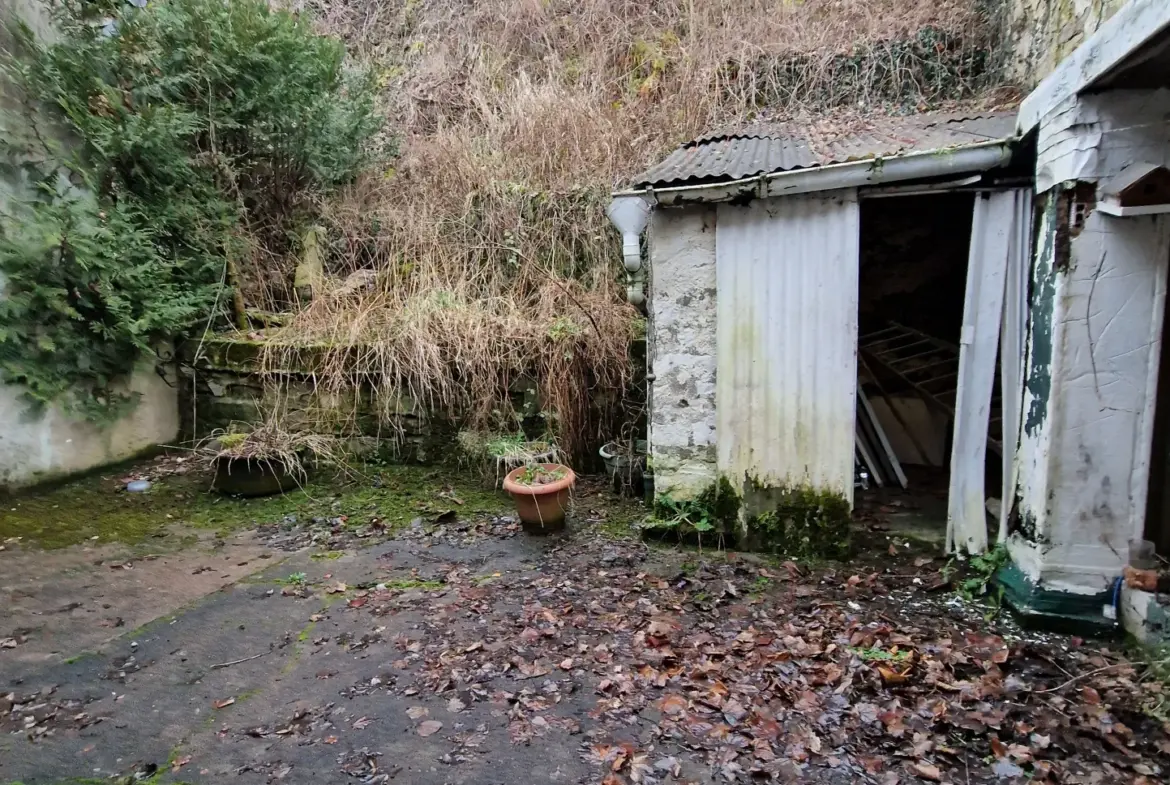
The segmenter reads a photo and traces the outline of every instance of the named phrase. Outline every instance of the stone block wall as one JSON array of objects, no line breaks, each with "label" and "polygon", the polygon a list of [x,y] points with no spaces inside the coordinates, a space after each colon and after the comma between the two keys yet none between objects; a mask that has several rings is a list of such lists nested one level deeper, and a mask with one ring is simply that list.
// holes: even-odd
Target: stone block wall
[{"label": "stone block wall", "polygon": [[677,498],[691,498],[713,483],[717,477],[715,424],[716,322],[715,209],[707,205],[681,208],[660,208],[653,212],[649,238],[651,280],[649,298],[648,343],[650,372],[649,399],[650,420],[649,432],[656,493],[667,493]]},{"label": "stone block wall", "polygon": [[197,440],[234,423],[255,424],[274,411],[279,411],[286,429],[333,434],[349,438],[355,451],[367,454],[375,451],[383,457],[406,461],[429,462],[445,459],[453,445],[454,427],[429,412],[405,393],[391,399],[375,396],[372,384],[340,392],[320,389],[311,372],[312,352],[303,357],[305,368],[286,370],[278,384],[266,383],[259,372],[259,343],[220,336],[205,340],[201,347],[195,341],[182,346],[180,353],[180,406],[184,439]]},{"label": "stone block wall", "polygon": [[1104,22],[1125,4],[1125,0],[1011,0],[1006,10],[1006,28],[1004,32],[1004,45],[1009,48],[1006,66],[1008,80],[1027,91],[1032,89]]}]

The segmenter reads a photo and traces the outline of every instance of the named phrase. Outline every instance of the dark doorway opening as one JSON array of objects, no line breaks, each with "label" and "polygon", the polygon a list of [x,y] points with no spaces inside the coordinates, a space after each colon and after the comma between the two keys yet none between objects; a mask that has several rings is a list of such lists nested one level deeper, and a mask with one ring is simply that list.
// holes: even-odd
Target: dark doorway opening
[{"label": "dark doorway opening", "polygon": [[[959,356],[975,193],[967,192],[941,192],[922,195],[866,198],[861,205],[859,292],[859,394],[867,399],[908,479],[906,492],[891,482],[859,493],[857,508],[863,512],[875,506],[896,518],[894,529],[906,525],[941,539],[945,534],[950,455],[958,379]],[[999,392],[997,380],[989,431],[987,489],[999,488],[1000,462]]]}]

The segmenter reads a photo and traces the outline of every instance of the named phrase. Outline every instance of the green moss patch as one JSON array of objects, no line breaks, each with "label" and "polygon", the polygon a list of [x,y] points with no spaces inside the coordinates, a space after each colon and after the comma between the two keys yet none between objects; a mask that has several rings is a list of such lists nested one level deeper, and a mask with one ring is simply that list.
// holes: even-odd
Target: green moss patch
[{"label": "green moss patch", "polygon": [[448,467],[394,466],[368,471],[363,477],[347,480],[320,473],[302,488],[282,495],[248,499],[229,498],[210,490],[210,477],[202,472],[158,478],[147,493],[134,494],[124,491],[117,475],[91,476],[46,490],[0,499],[0,539],[19,537],[23,543],[46,548],[58,548],[88,542],[96,544],[115,542],[137,545],[175,546],[192,537],[191,529],[210,529],[224,534],[282,520],[291,514],[300,520],[345,517],[347,525],[358,526],[377,521],[392,531],[419,517],[429,520],[451,509],[459,518],[481,513],[499,513],[511,508],[504,493],[484,488],[475,479]]},{"label": "green moss patch", "polygon": [[726,477],[722,477],[692,499],[680,500],[663,493],[656,497],[653,514],[642,526],[644,535],[651,537],[673,536],[683,542],[717,538],[723,544],[795,559],[828,558],[837,560],[850,554],[850,505],[841,494],[804,487],[776,487],[752,478],[746,478],[742,497]]},{"label": "green moss patch", "polygon": [[745,517],[743,544],[745,548],[796,559],[819,558],[840,559],[848,557],[850,550],[850,505],[842,494],[805,487],[776,488],[749,481],[745,490],[745,507],[751,512]]}]

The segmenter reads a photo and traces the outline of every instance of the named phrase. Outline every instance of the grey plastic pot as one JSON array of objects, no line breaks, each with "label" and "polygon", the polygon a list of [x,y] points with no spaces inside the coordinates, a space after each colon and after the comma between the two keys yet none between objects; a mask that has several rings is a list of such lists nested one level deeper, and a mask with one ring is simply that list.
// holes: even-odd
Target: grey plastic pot
[{"label": "grey plastic pot", "polygon": [[623,450],[615,441],[608,442],[600,448],[599,455],[603,460],[607,476],[613,488],[620,492],[635,493],[644,469],[647,446],[646,440],[635,440],[634,451],[632,455]]}]

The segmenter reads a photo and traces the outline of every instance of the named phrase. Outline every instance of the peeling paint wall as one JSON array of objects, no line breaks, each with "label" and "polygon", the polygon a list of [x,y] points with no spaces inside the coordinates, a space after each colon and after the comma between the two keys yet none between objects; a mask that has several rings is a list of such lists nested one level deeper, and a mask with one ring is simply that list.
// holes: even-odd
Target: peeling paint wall
[{"label": "peeling paint wall", "polygon": [[1113,177],[1129,164],[1141,161],[1170,166],[1170,90],[1118,90],[1075,97],[1066,101],[1042,120],[1038,129],[1036,191],[1043,192],[1062,182],[1079,181],[1095,183]]},{"label": "peeling paint wall", "polygon": [[1008,8],[1004,41],[1010,49],[1006,66],[1008,80],[1026,90],[1033,88],[1103,23],[1125,4],[1125,0],[1011,0]]},{"label": "peeling paint wall", "polygon": [[1128,543],[1143,531],[1153,416],[1170,245],[1170,215],[1115,218],[1093,210],[1094,186],[1136,160],[1167,164],[1170,153],[1170,93],[1123,91],[1083,97],[1046,116],[1040,125],[1038,169],[1047,185],[1063,183],[1045,193],[1033,279],[1020,472],[1019,520],[1010,545],[1017,565],[1032,579],[1053,588],[1085,593],[1103,590],[1128,560]]},{"label": "peeling paint wall", "polygon": [[667,493],[677,498],[692,497],[716,480],[715,384],[716,370],[716,215],[714,206],[693,206],[684,208],[659,208],[653,212],[649,233],[650,277],[648,348],[652,378],[649,388],[649,432],[656,493]]}]

